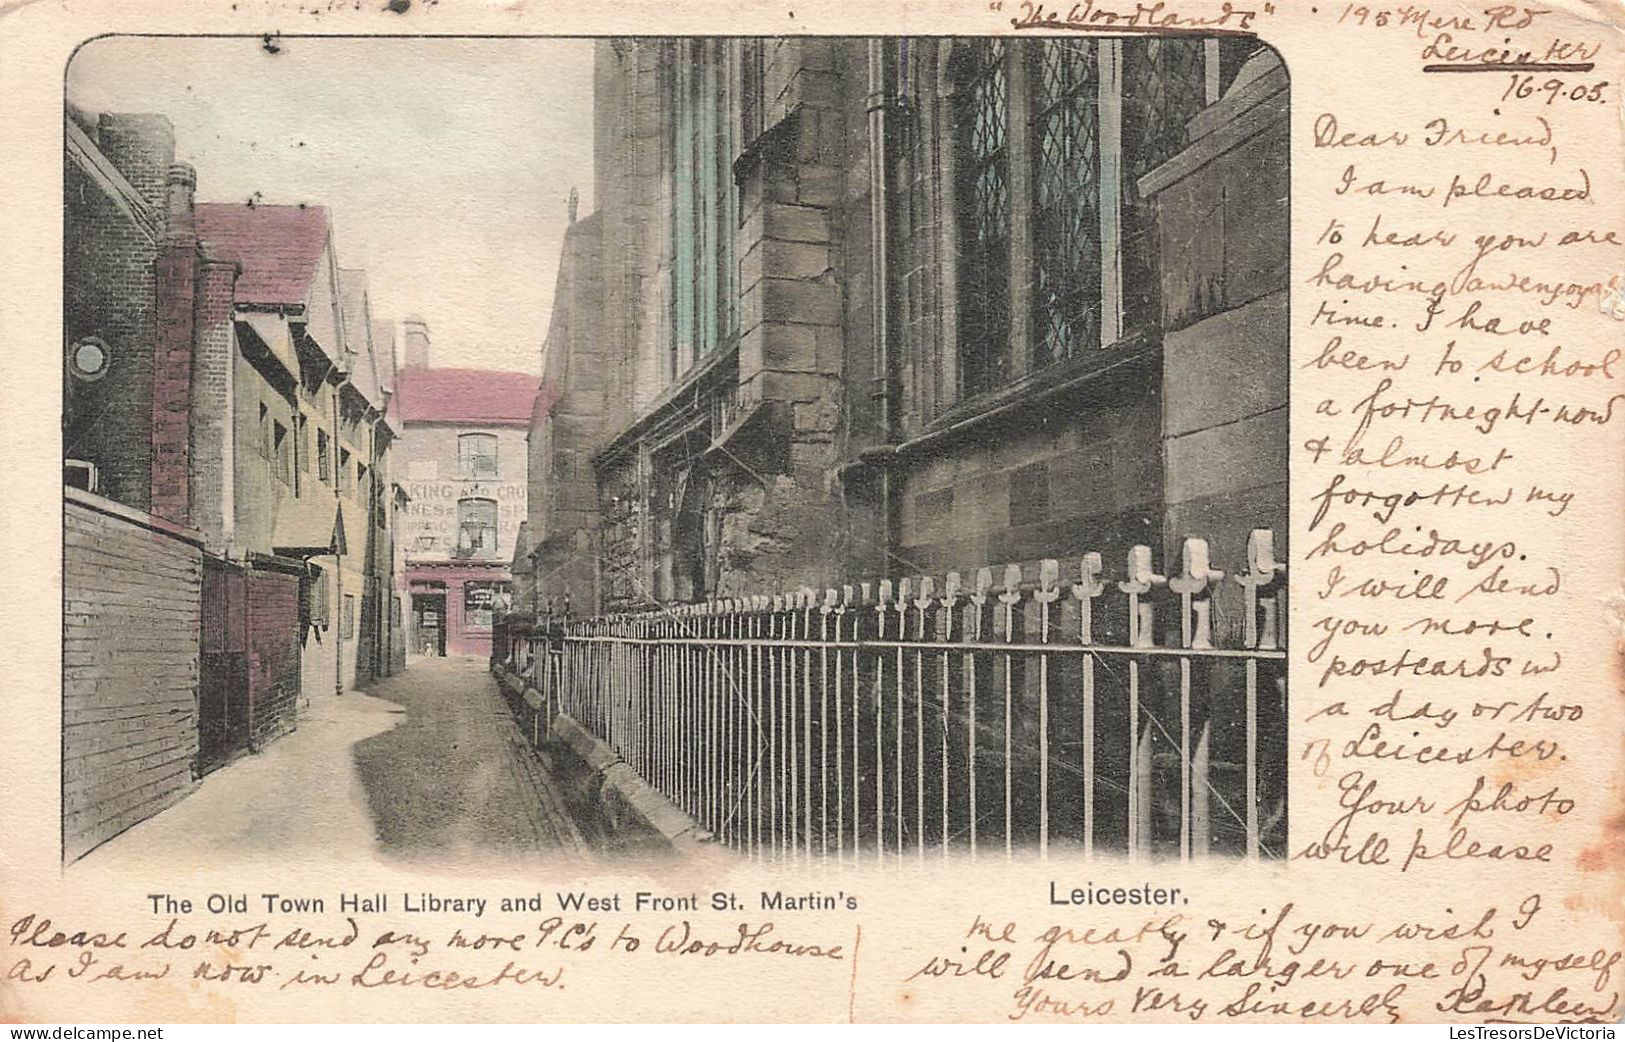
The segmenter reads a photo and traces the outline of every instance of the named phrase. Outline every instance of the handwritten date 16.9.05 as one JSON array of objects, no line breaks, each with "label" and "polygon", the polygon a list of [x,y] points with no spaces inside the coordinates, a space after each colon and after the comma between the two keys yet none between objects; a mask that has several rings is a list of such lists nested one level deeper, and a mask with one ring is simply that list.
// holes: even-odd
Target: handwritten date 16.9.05
[{"label": "handwritten date 16.9.05", "polygon": [[1505,101],[1514,100],[1543,99],[1545,104],[1549,106],[1561,100],[1570,102],[1606,103],[1605,90],[1610,84],[1605,80],[1593,83],[1577,82],[1556,77],[1539,80],[1536,75],[1515,73],[1510,76],[1510,81],[1500,100]]}]

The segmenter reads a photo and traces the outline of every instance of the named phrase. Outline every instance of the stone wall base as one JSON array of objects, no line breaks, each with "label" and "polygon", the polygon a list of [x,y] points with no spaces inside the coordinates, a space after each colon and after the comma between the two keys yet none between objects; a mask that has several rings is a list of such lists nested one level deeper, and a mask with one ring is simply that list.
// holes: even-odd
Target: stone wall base
[{"label": "stone wall base", "polygon": [[645,857],[665,855],[685,859],[718,852],[708,832],[649,785],[607,745],[567,714],[548,711],[541,694],[516,674],[497,669],[498,684],[528,741],[552,774],[559,795],[588,845],[596,851]]}]

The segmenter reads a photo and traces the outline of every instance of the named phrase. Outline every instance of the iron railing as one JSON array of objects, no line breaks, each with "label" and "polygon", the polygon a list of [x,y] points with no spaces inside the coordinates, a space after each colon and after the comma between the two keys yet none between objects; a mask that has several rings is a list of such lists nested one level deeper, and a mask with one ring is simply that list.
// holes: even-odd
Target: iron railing
[{"label": "iron railing", "polygon": [[1088,554],[1064,575],[1059,561],[978,571],[968,584],[959,576],[854,584],[835,590],[739,598],[631,614],[539,623],[509,640],[510,668],[524,675],[538,721],[563,711],[605,741],[652,786],[696,819],[715,840],[758,858],[889,860],[962,850],[971,854],[1114,850],[1133,857],[1280,856],[1285,834],[1285,731],[1284,566],[1275,561],[1271,532],[1258,529],[1249,539],[1247,569],[1225,581],[1200,538],[1184,541],[1180,576],[1158,576],[1146,546],[1129,551],[1123,580],[1105,581],[1099,554]]}]

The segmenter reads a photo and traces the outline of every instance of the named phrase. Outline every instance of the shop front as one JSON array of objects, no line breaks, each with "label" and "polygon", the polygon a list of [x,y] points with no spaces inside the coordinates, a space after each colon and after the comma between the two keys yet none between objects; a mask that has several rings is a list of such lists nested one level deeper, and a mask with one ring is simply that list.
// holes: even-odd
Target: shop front
[{"label": "shop front", "polygon": [[411,610],[409,653],[415,656],[490,656],[493,621],[508,609],[512,594],[511,576],[506,565],[457,562],[444,565],[420,564],[409,566],[407,573]]}]

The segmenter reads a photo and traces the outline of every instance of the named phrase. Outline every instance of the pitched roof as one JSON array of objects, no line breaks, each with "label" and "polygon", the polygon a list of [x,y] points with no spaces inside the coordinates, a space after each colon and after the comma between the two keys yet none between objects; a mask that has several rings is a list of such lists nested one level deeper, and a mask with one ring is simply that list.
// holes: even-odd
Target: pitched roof
[{"label": "pitched roof", "polygon": [[236,285],[236,298],[240,303],[289,305],[305,303],[329,234],[329,211],[321,206],[209,203],[198,203],[195,208],[198,235],[218,258],[236,260],[243,268]]},{"label": "pitched roof", "polygon": [[367,277],[365,271],[358,269],[339,269],[340,301],[345,330],[348,374],[356,389],[371,403],[382,404],[375,347],[372,340],[372,324],[368,300]]},{"label": "pitched roof", "polygon": [[423,422],[528,425],[540,382],[538,376],[516,372],[455,368],[430,368],[414,367],[401,370],[396,378],[396,398],[400,419],[406,423]]}]

